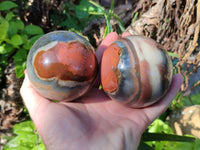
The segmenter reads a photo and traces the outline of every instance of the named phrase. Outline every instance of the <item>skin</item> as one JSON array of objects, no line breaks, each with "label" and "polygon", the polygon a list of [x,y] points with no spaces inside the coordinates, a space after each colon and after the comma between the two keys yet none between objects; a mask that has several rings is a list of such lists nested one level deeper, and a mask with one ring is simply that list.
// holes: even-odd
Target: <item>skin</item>
[{"label": "skin", "polygon": [[[103,91],[98,89],[99,79],[91,90],[84,96],[73,102],[66,102],[54,103],[45,98],[40,96],[33,88],[29,80],[27,75],[26,75],[20,91],[21,95],[33,121],[34,122],[41,137],[47,149],[48,150],[53,150],[57,149],[62,150],[102,150],[136,150],[139,144],[140,140],[142,134],[148,126],[152,122],[167,109],[173,99],[179,90],[183,79],[181,75],[178,74],[173,76],[172,84],[167,94],[158,102],[148,107],[139,109],[130,108],[120,104],[110,99]],[[98,62],[100,62],[102,54],[106,47],[119,38],[119,36],[115,33],[110,33],[102,42],[97,51]],[[130,35],[128,33],[124,33],[122,36]]]}]

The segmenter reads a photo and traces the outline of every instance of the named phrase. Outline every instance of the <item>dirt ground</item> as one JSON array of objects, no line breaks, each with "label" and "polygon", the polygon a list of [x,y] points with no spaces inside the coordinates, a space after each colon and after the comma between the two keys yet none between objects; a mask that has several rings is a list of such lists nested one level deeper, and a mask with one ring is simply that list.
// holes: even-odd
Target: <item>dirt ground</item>
[{"label": "dirt ground", "polygon": [[[126,27],[126,31],[134,35],[144,35],[157,40],[167,51],[178,55],[178,57],[172,57],[173,62],[177,62],[173,68],[175,73],[181,73],[186,78],[181,88],[183,94],[191,95],[195,91],[200,91],[200,68],[199,70],[200,62],[200,47],[198,47],[198,43],[200,44],[199,36],[200,24],[200,0],[169,0],[171,1],[163,0],[136,0],[130,1],[116,0],[116,5],[114,11],[121,18]],[[14,71],[14,65],[12,59],[5,71],[5,84],[1,90],[2,97],[0,99],[0,135],[11,135],[11,129],[13,125],[29,118],[24,111],[24,106],[21,98],[19,92],[23,79],[16,78]],[[92,33],[96,42],[95,41],[97,47],[102,40],[105,29],[106,23],[105,19],[98,19],[88,22],[88,26],[83,30],[83,34],[87,36],[87,35]],[[29,18],[36,8],[42,9],[45,6],[50,6],[45,8],[39,16],[45,16],[51,7],[51,3],[47,5],[43,0],[40,5],[36,5],[37,2],[30,3],[34,9],[30,9]],[[39,25],[46,31],[51,31],[48,27],[48,22],[42,22],[42,18],[30,18],[33,20],[28,22]],[[101,0],[100,3],[106,7],[110,6],[110,0]],[[114,29],[117,29],[117,22],[113,18],[112,23]],[[1,148],[6,142],[6,140],[1,140]],[[137,18],[135,22],[131,21],[137,13]],[[22,11],[20,15],[25,16],[25,12]],[[77,4],[77,1],[71,1]],[[99,34],[97,36],[97,29]]]}]

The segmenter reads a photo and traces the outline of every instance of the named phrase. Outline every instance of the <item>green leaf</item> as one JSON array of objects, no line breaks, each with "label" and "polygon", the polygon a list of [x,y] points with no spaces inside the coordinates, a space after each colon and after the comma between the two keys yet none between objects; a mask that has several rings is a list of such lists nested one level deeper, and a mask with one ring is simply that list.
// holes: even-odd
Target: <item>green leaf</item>
[{"label": "green leaf", "polygon": [[31,133],[35,133],[33,132],[37,129],[36,128],[33,123],[32,121],[25,121],[18,124],[15,124],[13,128],[13,133],[19,135],[25,135]]},{"label": "green leaf", "polygon": [[97,15],[104,15],[106,11],[105,11],[104,7],[103,7],[98,4],[97,3],[86,0],[81,0],[80,4],[78,5],[73,5],[76,15],[76,17],[80,20],[85,19],[86,21],[90,20],[90,16],[89,16],[90,14]]},{"label": "green leaf", "polygon": [[61,22],[59,25],[63,27],[67,27],[70,31],[70,29],[74,29],[80,31],[81,30],[84,23],[82,24],[78,24],[78,22],[76,18],[67,14],[66,17],[67,15],[67,19]]},{"label": "green leaf", "polygon": [[122,21],[118,15],[113,13],[114,14],[111,14],[117,21],[121,31],[121,33],[125,31],[125,29],[124,25]]},{"label": "green leaf", "polygon": [[6,53],[5,44],[1,45],[0,46],[0,54],[2,54]]},{"label": "green leaf", "polygon": [[17,34],[17,23],[14,21],[10,21],[9,24],[8,32],[8,36],[11,37]]},{"label": "green leaf", "polygon": [[172,134],[173,132],[173,131],[168,124],[159,119],[157,119],[148,127],[148,131],[152,133],[162,133],[163,132]]},{"label": "green leaf", "polygon": [[2,41],[6,39],[4,38],[6,38],[9,26],[9,25],[8,21],[1,17],[0,18],[0,44],[1,42]]},{"label": "green leaf", "polygon": [[25,49],[21,49],[17,51],[17,52],[13,57],[15,62],[19,62],[20,60],[20,62],[26,60],[27,56],[27,51]]},{"label": "green leaf", "polygon": [[8,142],[4,148],[4,150],[28,150],[32,149],[35,145],[37,140],[37,135],[33,134],[28,134],[24,135],[21,135],[17,136]]},{"label": "green leaf", "polygon": [[195,142],[196,139],[193,137],[186,136],[182,136],[171,134],[155,133],[143,133],[141,140],[144,141],[170,141],[185,142]]},{"label": "green leaf", "polygon": [[8,15],[7,13],[5,18],[8,22],[9,21],[15,16],[13,12],[9,12]]},{"label": "green leaf", "polygon": [[25,30],[25,33],[29,35],[34,35],[43,34],[43,32],[42,28],[38,27],[40,26],[32,25],[27,25],[24,30]]},{"label": "green leaf", "polygon": [[18,50],[16,54],[13,56],[14,60],[14,61],[16,64],[15,69],[15,73],[18,78],[20,78],[24,77],[24,71],[26,67],[27,52],[25,49],[22,49]]},{"label": "green leaf", "polygon": [[112,0],[109,11],[109,13],[113,13],[114,9],[114,0]]},{"label": "green leaf", "polygon": [[41,150],[45,150],[45,147],[43,143],[42,142],[41,137],[37,134],[39,133],[35,132],[36,128],[33,123],[33,122],[29,120],[29,121],[22,122],[18,124],[14,125],[13,129],[13,133],[18,135],[16,136],[9,141],[4,147],[4,150],[36,150],[40,149]]},{"label": "green leaf", "polygon": [[200,105],[200,100],[199,102],[200,98],[200,93],[196,92],[198,93],[192,95],[191,98],[192,103],[195,105]]},{"label": "green leaf", "polygon": [[137,150],[154,150],[154,149],[145,143],[144,142],[140,142],[140,143]]},{"label": "green leaf", "polygon": [[46,150],[45,145],[44,144],[40,144],[38,145],[37,145],[33,148],[30,150]]},{"label": "green leaf", "polygon": [[[4,136],[3,134],[2,139],[10,140],[13,139],[13,136],[5,135]],[[1,139],[1,135],[0,137]]]},{"label": "green leaf", "polygon": [[30,45],[30,38],[29,40],[28,35],[24,34],[21,35],[23,42],[23,49],[27,50],[31,50],[30,49],[32,45]]},{"label": "green leaf", "polygon": [[102,90],[102,85],[100,84],[98,89],[101,90]]},{"label": "green leaf", "polygon": [[10,55],[6,53],[7,54],[0,55],[0,62],[1,62],[0,66],[3,67],[3,68],[1,68],[3,72],[3,69],[4,67],[8,65],[8,59]]},{"label": "green leaf", "polygon": [[200,139],[198,139],[196,138],[195,142],[167,142],[169,143],[165,145],[164,149],[167,150],[199,150],[200,148]]},{"label": "green leaf", "polygon": [[105,38],[107,34],[111,32],[112,32],[112,26],[110,22],[110,17],[106,15],[104,15],[105,19],[106,19],[106,23],[107,25],[105,31],[104,36]]},{"label": "green leaf", "polygon": [[39,34],[41,35],[32,36],[34,37],[30,38],[30,40],[29,44],[32,46],[36,41],[37,40],[44,34]]},{"label": "green leaf", "polygon": [[23,42],[23,41],[20,35],[16,34],[17,35],[12,36],[10,42],[12,43],[9,43],[15,46],[21,45]]},{"label": "green leaf", "polygon": [[24,30],[24,23],[20,20],[16,20],[15,23],[16,21],[16,25],[17,29],[21,31]]},{"label": "green leaf", "polygon": [[[180,95],[179,97],[174,99],[171,104],[171,107],[176,108],[183,108],[185,106],[200,105],[200,100],[199,102],[200,97],[200,93],[197,92],[197,93],[190,96],[185,96],[181,97],[181,99],[179,102]],[[181,95],[181,93],[178,94]]]},{"label": "green leaf", "polygon": [[11,1],[3,1],[5,2],[1,2],[0,5],[0,11],[8,10],[19,6],[15,3]]},{"label": "green leaf", "polygon": [[22,34],[22,32],[24,28],[24,23],[20,20],[13,20],[15,21],[10,21],[9,23],[8,36],[10,37],[18,33],[18,34]]},{"label": "green leaf", "polygon": [[137,11],[134,15],[134,16],[132,20],[132,24],[135,22],[138,16],[138,12]]},{"label": "green leaf", "polygon": [[97,11],[98,9],[98,12],[104,12],[105,13],[106,12],[104,7],[103,7],[97,3],[91,0],[88,2],[90,3],[96,7],[97,9],[98,7]]},{"label": "green leaf", "polygon": [[171,52],[168,52],[169,56],[179,58],[179,55]]},{"label": "green leaf", "polygon": [[80,19],[87,18],[89,15],[88,10],[90,5],[88,1],[89,0],[81,0],[80,4],[78,5],[74,5],[75,12],[77,17]]},{"label": "green leaf", "polygon": [[23,64],[16,64],[15,69],[15,73],[17,77],[17,78],[21,78],[24,77],[24,73],[26,66],[26,62],[21,63]]},{"label": "green leaf", "polygon": [[122,34],[125,30],[125,28],[123,23],[119,20],[118,19],[118,24],[120,28]]},{"label": "green leaf", "polygon": [[[13,46],[12,46],[8,44],[3,44],[1,45],[0,46],[0,54],[4,54],[9,53],[13,51]],[[1,63],[2,63],[2,62],[1,61]]]}]

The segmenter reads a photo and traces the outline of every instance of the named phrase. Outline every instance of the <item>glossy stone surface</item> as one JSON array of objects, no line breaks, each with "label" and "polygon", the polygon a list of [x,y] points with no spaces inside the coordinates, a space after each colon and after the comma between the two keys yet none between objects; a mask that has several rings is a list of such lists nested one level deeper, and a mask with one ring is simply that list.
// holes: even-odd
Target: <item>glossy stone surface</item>
[{"label": "glossy stone surface", "polygon": [[136,108],[145,107],[150,105],[158,101],[167,91],[171,83],[172,75],[172,64],[171,60],[166,51],[162,49],[160,45],[153,40],[149,38],[141,36],[127,36],[129,37],[122,38],[116,41],[107,48],[104,52],[102,57],[101,68],[101,81],[103,89],[111,98],[122,103]]},{"label": "glossy stone surface", "polygon": [[43,96],[50,99],[62,101],[62,100],[69,101],[73,100],[83,95],[89,90],[93,83],[96,77],[97,73],[97,62],[94,50],[87,40],[75,33],[67,31],[54,31],[56,32],[51,32],[43,36],[35,42],[30,51],[27,60],[27,70],[29,78],[37,92]]}]

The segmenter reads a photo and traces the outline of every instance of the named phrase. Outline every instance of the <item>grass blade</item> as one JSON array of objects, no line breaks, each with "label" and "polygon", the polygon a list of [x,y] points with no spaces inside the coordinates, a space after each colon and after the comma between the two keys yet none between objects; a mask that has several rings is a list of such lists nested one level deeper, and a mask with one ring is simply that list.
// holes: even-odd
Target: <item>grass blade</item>
[{"label": "grass blade", "polygon": [[195,142],[196,139],[194,137],[182,136],[171,134],[155,133],[144,133],[142,136],[141,140],[144,141],[168,141],[183,142]]}]

